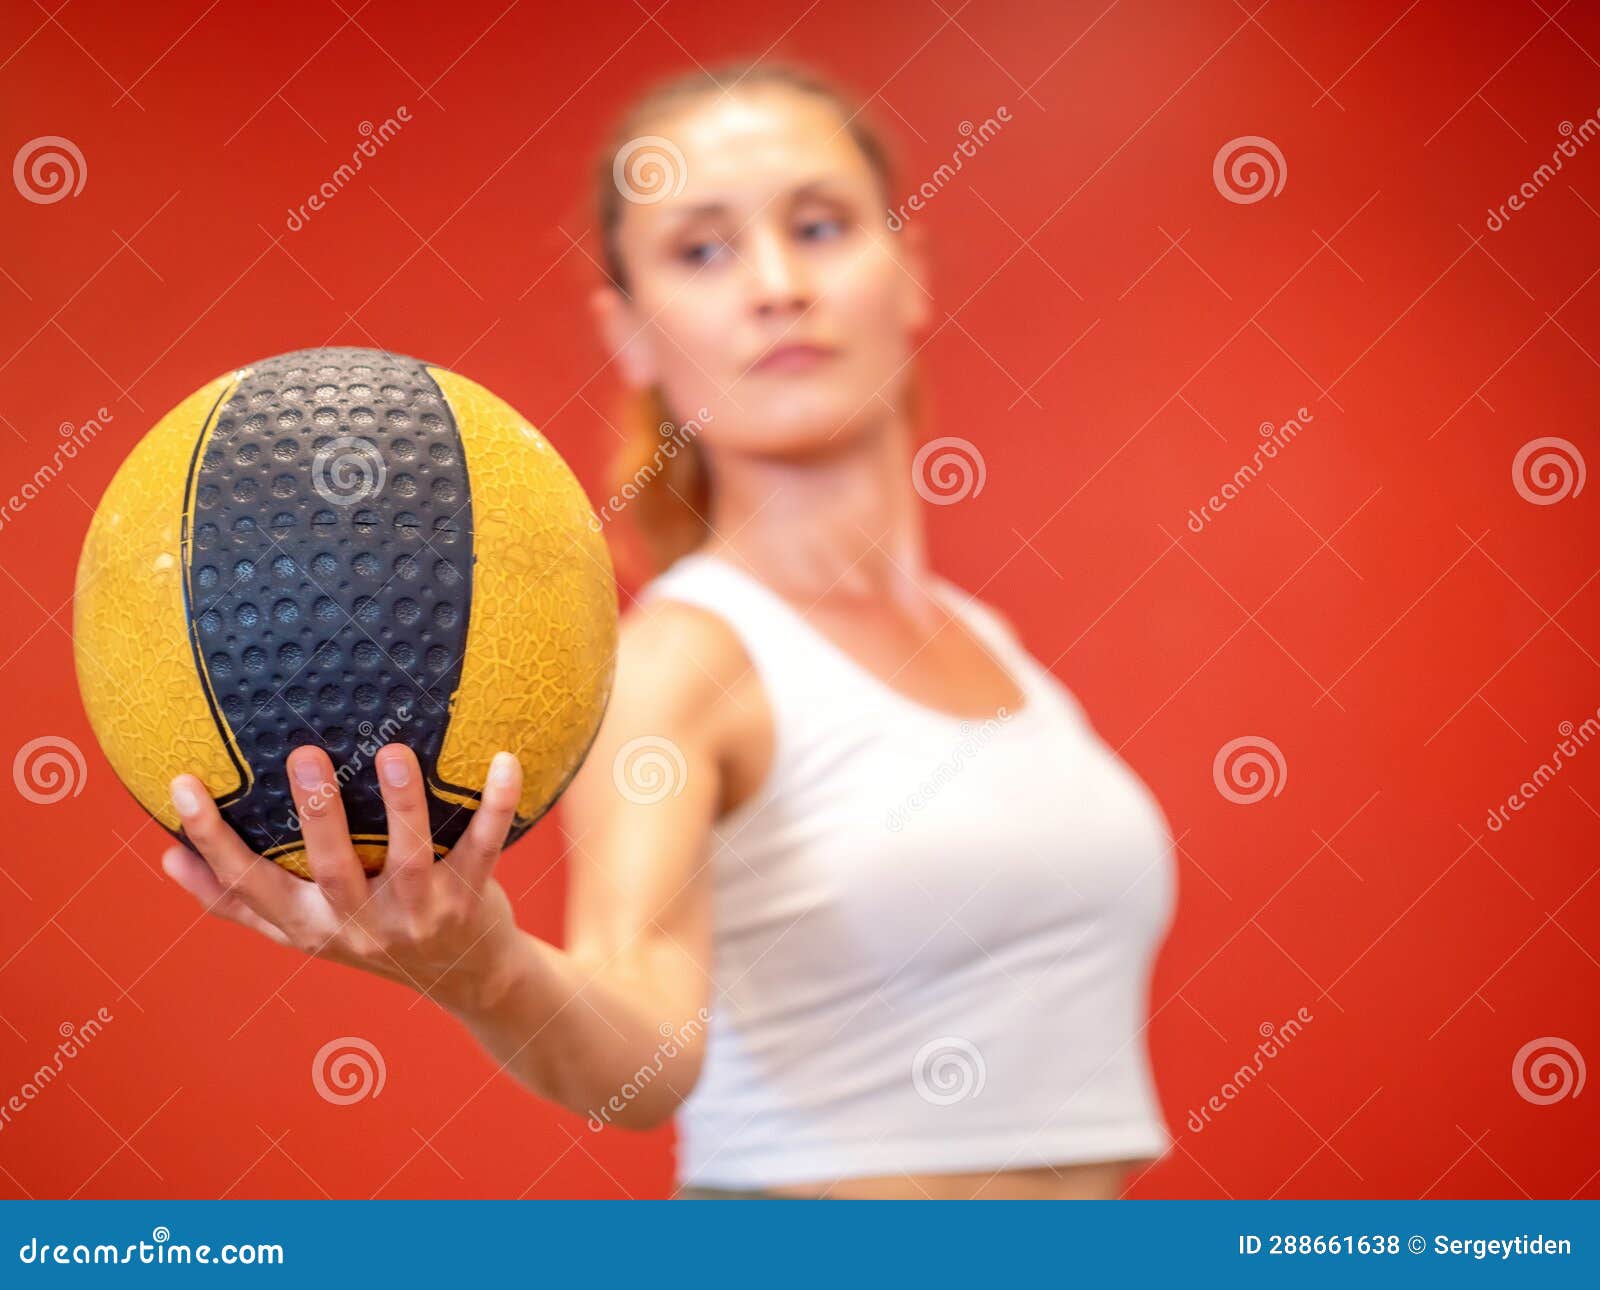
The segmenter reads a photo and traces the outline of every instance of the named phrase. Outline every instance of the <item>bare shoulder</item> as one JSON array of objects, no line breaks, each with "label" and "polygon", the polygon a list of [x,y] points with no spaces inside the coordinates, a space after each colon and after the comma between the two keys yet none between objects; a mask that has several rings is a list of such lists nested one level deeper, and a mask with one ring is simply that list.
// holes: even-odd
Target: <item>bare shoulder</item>
[{"label": "bare shoulder", "polygon": [[667,721],[675,725],[696,724],[721,708],[727,698],[751,673],[750,661],[736,632],[720,615],[686,602],[660,598],[639,605],[623,617],[619,632],[616,688],[611,703],[624,707],[631,719]]},{"label": "bare shoulder", "polygon": [[[718,615],[684,602],[656,598],[626,613],[620,626],[613,692],[589,755],[567,794],[569,812],[581,819],[589,812],[597,819],[613,817],[619,800],[611,787],[616,760],[641,741],[670,743],[684,782],[694,790],[673,794],[674,808],[703,811],[707,823],[730,790],[736,792],[760,748],[766,714],[755,675],[736,631]],[[667,823],[672,813],[659,809],[649,814],[656,823]]]}]

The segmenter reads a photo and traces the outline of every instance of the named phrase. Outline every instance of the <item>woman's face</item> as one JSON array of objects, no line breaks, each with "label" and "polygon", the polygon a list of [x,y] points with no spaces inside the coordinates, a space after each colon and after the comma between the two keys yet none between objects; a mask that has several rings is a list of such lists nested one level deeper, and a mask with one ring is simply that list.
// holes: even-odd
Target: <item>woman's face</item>
[{"label": "woman's face", "polygon": [[702,434],[713,447],[762,454],[803,454],[823,449],[838,435],[899,409],[917,331],[926,318],[926,294],[903,240],[886,227],[881,183],[830,103],[785,87],[768,86],[696,97],[650,127],[680,152],[682,164],[658,143],[644,146],[671,168],[651,191],[633,187],[625,148],[617,176],[624,200],[617,241],[630,295],[603,288],[597,297],[601,320],[630,385],[661,387],[668,407],[683,420],[707,412]]}]

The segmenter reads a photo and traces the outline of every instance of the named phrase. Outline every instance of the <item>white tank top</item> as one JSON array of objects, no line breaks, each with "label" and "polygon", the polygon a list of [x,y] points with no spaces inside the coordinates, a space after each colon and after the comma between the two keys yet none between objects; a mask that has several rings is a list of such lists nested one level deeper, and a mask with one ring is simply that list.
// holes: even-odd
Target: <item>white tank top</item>
[{"label": "white tank top", "polygon": [[966,720],[917,704],[871,674],[759,581],[714,556],[689,555],[644,588],[643,597],[683,601],[718,614],[739,637],[763,686],[774,723],[774,760],[760,791],[716,822],[712,832],[714,983],[702,1076],[678,1111],[678,1179],[685,1185],[743,1188],[903,1173],[984,1171],[1161,1156],[1170,1142],[1153,1087],[1145,1039],[1150,963],[1173,913],[1175,878],[1167,826],[1151,794],[1095,733],[1072,695],[1027,653],[993,612],[942,579],[935,590],[1024,693],[1020,710]]}]

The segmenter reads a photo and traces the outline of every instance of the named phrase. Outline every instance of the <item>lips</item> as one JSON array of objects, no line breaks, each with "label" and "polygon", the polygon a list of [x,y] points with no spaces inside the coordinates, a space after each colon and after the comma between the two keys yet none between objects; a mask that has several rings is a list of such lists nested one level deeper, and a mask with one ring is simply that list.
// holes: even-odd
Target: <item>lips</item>
[{"label": "lips", "polygon": [[780,344],[770,349],[752,365],[752,370],[763,372],[800,372],[809,370],[829,360],[838,353],[833,346],[802,342]]}]

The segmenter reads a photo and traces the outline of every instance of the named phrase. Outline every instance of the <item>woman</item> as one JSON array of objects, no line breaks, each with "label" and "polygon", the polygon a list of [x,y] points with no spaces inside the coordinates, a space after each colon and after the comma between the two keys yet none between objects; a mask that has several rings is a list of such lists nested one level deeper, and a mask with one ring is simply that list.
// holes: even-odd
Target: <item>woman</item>
[{"label": "woman", "polygon": [[499,755],[469,834],[444,862],[431,864],[416,758],[397,744],[377,755],[393,839],[383,875],[368,882],[353,858],[327,755],[300,747],[288,762],[316,885],[300,883],[246,852],[195,779],[176,780],[173,797],[200,855],[175,848],[166,870],[205,904],[278,940],[413,985],[454,1013],[498,1062],[536,1093],[605,1125],[647,1129],[678,1113],[681,1195],[1109,1197],[1167,1145],[1142,1035],[1149,965],[1173,905],[1169,835],[1151,796],[1094,734],[1072,696],[1026,653],[999,616],[927,569],[914,477],[911,362],[928,307],[919,258],[881,213],[896,205],[884,149],[850,105],[804,74],[758,67],[674,82],[637,103],[606,155],[598,211],[608,280],[594,293],[596,319],[631,390],[644,445],[623,469],[643,486],[633,512],[663,567],[622,627],[615,692],[593,751],[564,799],[573,845],[566,946],[559,949],[517,929],[493,870],[519,788],[516,759]]}]

